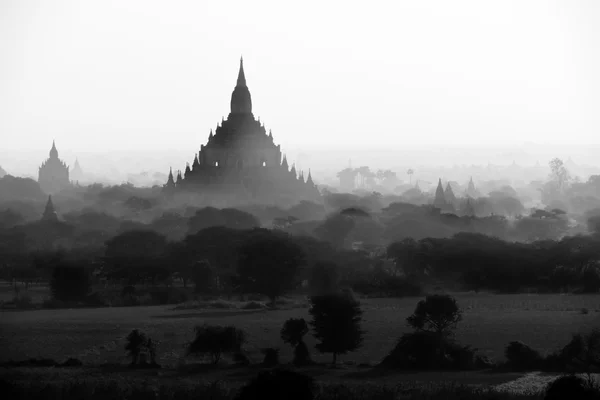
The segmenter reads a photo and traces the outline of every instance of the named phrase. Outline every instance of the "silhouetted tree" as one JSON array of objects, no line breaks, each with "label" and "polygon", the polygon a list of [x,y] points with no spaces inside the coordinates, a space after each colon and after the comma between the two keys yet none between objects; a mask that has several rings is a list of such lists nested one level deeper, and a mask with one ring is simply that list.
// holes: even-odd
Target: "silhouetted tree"
[{"label": "silhouetted tree", "polygon": [[407,318],[408,324],[416,330],[433,332],[441,336],[447,336],[451,335],[453,330],[462,319],[462,313],[455,299],[448,295],[430,295],[424,300],[419,301],[413,314]]},{"label": "silhouetted tree", "polygon": [[362,315],[362,311],[358,302],[348,296],[341,294],[328,294],[330,295],[315,296],[311,297],[311,307],[309,312],[312,317],[310,324],[314,330],[314,336],[319,342],[315,347],[322,353],[332,353],[333,357],[332,364],[336,364],[338,354],[344,354],[357,349],[362,345],[364,332],[361,328]]},{"label": "silhouetted tree", "polygon": [[306,365],[310,360],[308,349],[303,340],[304,335],[310,330],[304,318],[296,319],[291,318],[286,321],[281,331],[281,337],[284,342],[294,346],[294,364],[299,365]]},{"label": "silhouetted tree", "polygon": [[295,286],[297,269],[304,263],[305,256],[302,250],[290,237],[268,233],[257,233],[248,238],[240,250],[237,272],[244,283],[245,290],[267,295],[274,304],[276,298]]},{"label": "silhouetted tree", "polygon": [[309,279],[309,286],[314,295],[319,295],[336,293],[338,291],[340,278],[338,266],[334,263],[330,262],[317,262],[311,269],[311,273]]},{"label": "silhouetted tree", "polygon": [[134,328],[129,334],[126,339],[126,344],[125,349],[128,353],[132,360],[131,365],[133,366],[137,364],[139,356],[147,342],[147,339],[144,333]]},{"label": "silhouetted tree", "polygon": [[222,353],[233,353],[241,351],[242,346],[246,340],[246,335],[244,331],[233,326],[224,327],[220,326],[203,325],[195,328],[195,338],[190,344],[188,348],[188,354],[210,355],[212,359],[212,364],[217,364],[221,358]]}]

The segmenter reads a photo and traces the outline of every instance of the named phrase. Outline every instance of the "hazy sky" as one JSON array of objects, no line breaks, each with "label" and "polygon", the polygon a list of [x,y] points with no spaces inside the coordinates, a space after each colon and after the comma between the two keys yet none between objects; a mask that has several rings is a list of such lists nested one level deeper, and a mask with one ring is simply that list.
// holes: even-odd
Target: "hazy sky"
[{"label": "hazy sky", "polygon": [[189,161],[222,117],[227,116],[240,55],[244,55],[246,78],[253,97],[254,112],[271,130],[282,148],[326,148],[342,143],[346,148],[400,148],[410,145],[462,145],[494,142],[600,143],[600,1],[507,0],[439,1],[274,1],[28,0],[0,0],[0,147],[4,149],[47,149],[55,138],[60,149],[72,151],[190,149]]}]

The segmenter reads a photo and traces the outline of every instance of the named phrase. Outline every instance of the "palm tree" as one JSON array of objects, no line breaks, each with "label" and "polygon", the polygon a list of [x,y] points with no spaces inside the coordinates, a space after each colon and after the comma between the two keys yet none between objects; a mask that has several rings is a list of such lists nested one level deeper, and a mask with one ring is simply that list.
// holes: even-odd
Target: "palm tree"
[{"label": "palm tree", "polygon": [[414,170],[413,169],[409,169],[408,168],[407,173],[409,176],[409,184],[412,184],[412,175],[414,174]]}]

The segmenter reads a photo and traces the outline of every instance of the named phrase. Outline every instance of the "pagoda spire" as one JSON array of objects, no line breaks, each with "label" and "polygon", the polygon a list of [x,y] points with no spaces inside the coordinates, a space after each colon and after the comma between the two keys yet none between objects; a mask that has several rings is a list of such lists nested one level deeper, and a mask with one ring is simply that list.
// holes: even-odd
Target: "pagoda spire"
[{"label": "pagoda spire", "polygon": [[240,63],[236,87],[246,87],[246,80],[244,71],[243,66],[243,58],[241,55],[240,59]]},{"label": "pagoda spire", "polygon": [[313,184],[314,186],[314,183],[312,179],[311,172],[310,168],[309,171],[308,177],[306,181],[306,183],[307,183],[312,186]]},{"label": "pagoda spire", "polygon": [[284,167],[286,172],[290,169],[289,168],[286,155],[284,155],[283,158],[281,166]]},{"label": "pagoda spire", "polygon": [[58,157],[58,152],[55,145],[55,141],[53,140],[52,148],[51,149],[49,154],[51,159],[52,158],[57,159]]},{"label": "pagoda spire", "polygon": [[293,174],[294,178],[296,178],[297,174],[296,172],[295,163],[294,163],[291,168],[290,172]]},{"label": "pagoda spire", "polygon": [[57,221],[58,217],[53,205],[52,200],[50,195],[48,199],[42,218],[43,221]]},{"label": "pagoda spire", "polygon": [[237,82],[231,97],[231,114],[252,114],[252,105],[251,96],[248,88],[246,82],[245,73],[243,67],[243,60],[241,57],[240,62],[240,66],[238,74]]},{"label": "pagoda spire", "polygon": [[446,205],[446,201],[444,191],[441,180],[441,177],[438,182],[433,205],[438,208],[443,209]]}]

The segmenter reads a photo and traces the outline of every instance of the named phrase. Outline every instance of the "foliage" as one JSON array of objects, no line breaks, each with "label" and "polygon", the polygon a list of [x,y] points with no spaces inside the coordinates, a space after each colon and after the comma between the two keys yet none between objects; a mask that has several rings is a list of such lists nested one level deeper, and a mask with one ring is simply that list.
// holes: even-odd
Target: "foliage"
[{"label": "foliage", "polygon": [[246,334],[243,330],[235,328],[234,326],[212,326],[206,325],[195,327],[195,338],[190,344],[188,348],[188,354],[210,355],[213,364],[217,364],[221,358],[223,353],[234,353],[240,351],[242,346],[246,341]]},{"label": "foliage", "polygon": [[195,285],[195,293],[209,293],[215,289],[215,271],[207,260],[203,260],[198,262],[194,265],[191,273],[192,279]]},{"label": "foliage", "polygon": [[263,366],[268,367],[273,367],[277,365],[279,365],[279,349],[275,348],[266,348],[261,351],[263,353],[264,357],[263,362]]},{"label": "foliage", "polygon": [[549,383],[545,392],[544,400],[555,400],[572,399],[591,400],[600,398],[600,393],[596,391],[583,379],[574,375],[565,375]]},{"label": "foliage", "polygon": [[416,332],[406,333],[402,335],[393,349],[383,360],[380,365],[382,367],[395,369],[416,370],[433,370],[437,369],[468,370],[474,368],[476,359],[475,354],[475,350],[467,346],[462,346],[449,337],[437,335],[433,332],[425,331],[414,331]]},{"label": "foliage", "polygon": [[312,317],[310,324],[314,330],[314,336],[319,342],[315,347],[322,353],[333,353],[333,364],[336,364],[337,354],[343,354],[358,349],[362,344],[365,331],[361,330],[362,312],[359,303],[345,295],[341,294],[331,294],[311,297],[311,307],[309,312]]},{"label": "foliage", "polygon": [[413,314],[407,318],[408,324],[416,330],[432,332],[441,336],[451,336],[453,330],[462,319],[462,313],[455,299],[448,295],[435,295],[426,296],[425,300],[420,300]]},{"label": "foliage", "polygon": [[64,259],[54,266],[52,276],[50,283],[50,288],[54,299],[62,301],[83,301],[91,290],[91,286],[89,273],[85,268],[72,264]]},{"label": "foliage", "polygon": [[134,328],[129,334],[126,339],[126,344],[125,349],[128,353],[131,358],[132,358],[131,365],[137,365],[139,356],[147,342],[147,339],[145,334]]},{"label": "foliage", "polygon": [[311,269],[311,273],[309,279],[309,284],[311,291],[314,295],[318,295],[329,294],[337,292],[339,288],[339,282],[340,278],[339,273],[339,267],[335,264],[331,262],[317,262]]},{"label": "foliage", "polygon": [[543,365],[543,357],[536,351],[520,341],[511,341],[505,350],[505,356],[507,360],[507,365],[514,370],[535,370],[539,368]]},{"label": "foliage", "polygon": [[248,238],[240,250],[237,271],[242,280],[245,291],[263,294],[269,297],[273,303],[277,298],[296,285],[296,275],[299,267],[304,263],[305,257],[304,252],[289,236],[260,232]]},{"label": "foliage", "polygon": [[294,348],[294,365],[304,365],[310,362],[309,352],[307,347],[302,338],[309,332],[309,326],[303,318],[297,319],[291,318],[286,321],[281,331],[281,337],[284,342],[291,344]]}]

